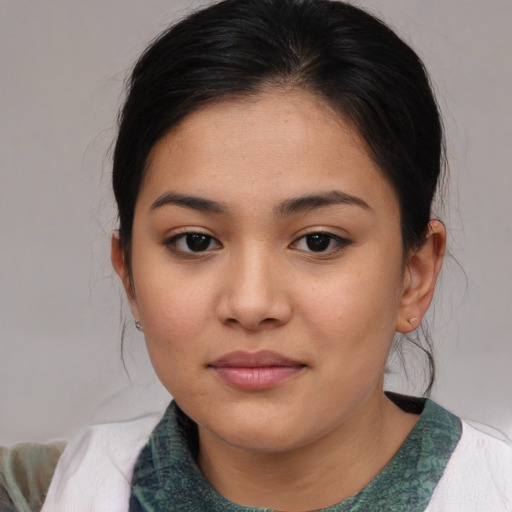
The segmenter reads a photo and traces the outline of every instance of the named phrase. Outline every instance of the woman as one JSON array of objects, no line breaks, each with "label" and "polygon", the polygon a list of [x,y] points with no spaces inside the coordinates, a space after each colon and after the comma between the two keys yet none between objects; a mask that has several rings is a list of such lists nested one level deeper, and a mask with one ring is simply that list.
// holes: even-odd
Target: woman
[{"label": "woman", "polygon": [[262,510],[511,510],[511,445],[472,428],[431,401],[383,393],[383,376],[395,333],[414,334],[430,303],[445,250],[446,236],[443,223],[432,219],[431,207],[443,165],[443,137],[438,111],[421,61],[391,30],[364,12],[341,2],[281,0],[226,0],[195,13],[167,31],[148,48],[134,69],[115,147],[113,183],[119,210],[119,231],[112,239],[112,262],[124,286],[138,330],[143,331],[156,374],[175,399],[163,416],[89,428],[69,443],[57,467],[43,510],[240,510],[255,507]]}]

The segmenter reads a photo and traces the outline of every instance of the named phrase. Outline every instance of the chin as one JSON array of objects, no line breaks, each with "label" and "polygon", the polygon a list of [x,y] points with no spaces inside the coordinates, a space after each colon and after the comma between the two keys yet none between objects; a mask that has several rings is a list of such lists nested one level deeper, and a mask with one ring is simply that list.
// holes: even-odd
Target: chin
[{"label": "chin", "polygon": [[271,407],[264,411],[258,410],[251,411],[246,407],[232,414],[226,413],[221,420],[217,417],[201,423],[204,429],[230,446],[244,450],[262,453],[283,453],[308,444],[321,435],[313,428],[309,432],[303,418],[294,417],[291,412],[283,410],[272,412]]},{"label": "chin", "polygon": [[235,431],[222,433],[220,437],[228,444],[239,449],[264,454],[274,454],[287,452],[304,444],[298,438],[287,431],[283,431],[269,427],[262,429],[253,429],[242,431],[238,429]]}]

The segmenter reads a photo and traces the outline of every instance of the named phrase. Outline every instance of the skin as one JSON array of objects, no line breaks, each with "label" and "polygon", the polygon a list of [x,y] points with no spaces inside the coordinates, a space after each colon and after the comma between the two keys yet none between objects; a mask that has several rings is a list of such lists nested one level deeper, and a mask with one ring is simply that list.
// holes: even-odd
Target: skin
[{"label": "skin", "polygon": [[[125,286],[134,317],[144,326],[144,333],[155,372],[183,410],[198,424],[200,444],[199,464],[206,477],[221,494],[239,504],[295,511],[327,507],[360,490],[387,464],[418,419],[400,410],[383,395],[383,374],[394,333],[412,331],[430,303],[446,244],[443,224],[432,221],[425,245],[409,254],[403,255],[398,201],[395,192],[371,158],[357,131],[324,103],[304,91],[274,90],[247,99],[218,102],[190,115],[153,147],[135,209],[130,270],[126,266],[118,236],[113,236],[112,261]],[[211,364],[221,356],[240,350],[250,354],[267,349],[300,363],[300,370],[267,390],[244,390],[225,382]],[[190,252],[184,232],[208,234],[205,250]],[[326,251],[311,251],[306,234],[329,233]],[[216,202],[205,211],[205,202],[184,203],[180,196],[190,196]],[[324,199],[305,205],[292,200],[314,194]],[[331,201],[335,190],[355,201]]]}]

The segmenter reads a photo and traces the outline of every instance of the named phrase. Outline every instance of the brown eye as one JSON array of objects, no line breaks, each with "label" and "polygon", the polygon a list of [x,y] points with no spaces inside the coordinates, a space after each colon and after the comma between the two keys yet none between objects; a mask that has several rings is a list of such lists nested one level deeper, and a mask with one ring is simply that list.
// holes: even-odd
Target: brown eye
[{"label": "brown eye", "polygon": [[306,235],[306,244],[309,250],[316,252],[322,252],[328,249],[333,241],[332,237],[328,235],[323,233],[318,234]]},{"label": "brown eye", "polygon": [[207,250],[209,248],[212,238],[206,235],[200,234],[187,234],[185,237],[185,242],[188,249],[193,252],[199,252]]},{"label": "brown eye", "polygon": [[221,247],[220,243],[213,237],[203,233],[195,233],[192,232],[188,233],[184,233],[174,236],[166,242],[167,247],[177,252],[188,253],[201,253],[217,249]]},{"label": "brown eye", "polygon": [[344,248],[352,243],[351,241],[334,234],[325,232],[318,232],[305,235],[299,238],[293,245],[293,247],[305,252],[316,253],[334,253]]}]

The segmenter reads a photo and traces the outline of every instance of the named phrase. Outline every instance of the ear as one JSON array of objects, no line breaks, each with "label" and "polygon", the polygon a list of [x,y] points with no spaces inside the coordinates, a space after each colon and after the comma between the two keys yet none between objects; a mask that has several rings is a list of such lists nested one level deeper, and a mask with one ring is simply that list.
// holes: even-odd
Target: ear
[{"label": "ear", "polygon": [[403,333],[411,332],[418,326],[427,310],[432,299],[436,283],[442,264],[446,246],[446,229],[442,222],[434,220],[429,223],[427,238],[425,242],[420,248],[413,251],[408,255],[404,276],[404,280],[399,314],[396,325],[396,331]]},{"label": "ear", "polygon": [[115,271],[121,280],[127,296],[134,318],[138,320],[139,316],[135,292],[133,285],[130,269],[126,261],[124,250],[118,233],[117,232],[112,235],[111,244],[111,261]]}]

